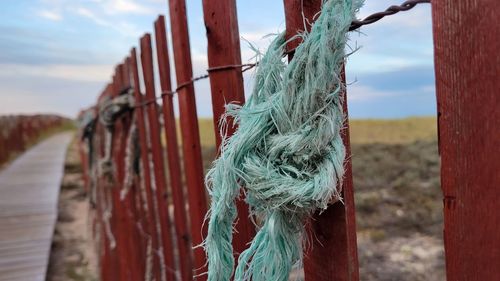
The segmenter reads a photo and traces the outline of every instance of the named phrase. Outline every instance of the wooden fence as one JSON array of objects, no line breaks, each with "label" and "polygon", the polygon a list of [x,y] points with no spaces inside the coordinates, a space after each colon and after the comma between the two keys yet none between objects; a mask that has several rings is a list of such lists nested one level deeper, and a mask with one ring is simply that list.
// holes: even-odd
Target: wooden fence
[{"label": "wooden fence", "polygon": [[1,166],[18,153],[22,152],[39,140],[44,134],[48,134],[53,130],[59,128],[69,121],[68,119],[53,115],[6,115],[4,116],[0,116],[0,166]]},{"label": "wooden fence", "polygon": [[[206,232],[204,220],[208,205],[205,189],[190,49],[185,0],[169,0],[172,43],[167,42],[165,17],[160,16],[153,26],[157,52],[153,52],[151,34],[145,34],[140,40],[140,50],[133,48],[130,53],[116,68],[112,80],[100,95],[96,105],[81,114],[83,122],[81,153],[85,168],[85,181],[96,209],[94,230],[99,242],[100,275],[103,281],[120,280],[206,280],[206,257],[200,245]],[[483,84],[472,92],[461,91],[473,88],[478,83],[467,80],[475,75],[465,69],[465,64],[474,65],[479,69],[499,69],[493,59],[487,60],[488,56],[497,57],[494,47],[486,48],[482,38],[498,47],[498,38],[493,38],[493,26],[478,28],[463,39],[457,23],[480,17],[480,4],[498,13],[499,9],[494,0],[476,1],[433,0],[433,15],[436,46],[436,65],[440,134],[440,149],[443,160],[442,179],[445,196],[446,240],[447,268],[448,280],[494,280],[487,277],[465,277],[460,262],[488,270],[471,270],[478,274],[500,277],[500,269],[492,263],[499,255],[500,243],[492,238],[495,229],[498,234],[499,215],[483,216],[487,210],[479,211],[477,199],[466,194],[459,182],[468,177],[466,173],[453,173],[449,167],[461,169],[473,163],[485,165],[473,171],[484,176],[468,185],[478,192],[483,203],[498,198],[498,191],[487,191],[486,187],[499,182],[499,126],[491,123],[498,120],[498,98],[491,92],[499,89],[498,79],[483,73],[490,84]],[[342,135],[348,153],[343,192],[344,204],[336,203],[310,221],[307,228],[314,236],[310,250],[305,256],[304,272],[306,281],[341,280],[359,280],[352,178],[350,158],[349,127],[346,120]],[[214,120],[216,131],[226,102],[244,103],[243,81],[237,16],[235,0],[203,0],[203,9],[208,41],[208,60]],[[311,22],[321,6],[321,0],[284,0],[287,37],[291,37],[304,28],[303,15]],[[462,214],[463,229],[473,229],[472,222],[486,227],[490,234],[485,234],[489,245],[480,248],[484,255],[475,254],[476,261],[466,260],[475,244],[454,233],[458,216]],[[233,242],[236,255],[244,249],[255,233],[244,201],[237,203],[239,216]],[[465,149],[457,156],[457,149],[475,143],[449,138],[457,131],[469,129],[486,144],[480,151],[486,154],[478,160],[473,149]],[[173,94],[178,95],[182,153],[179,149]],[[498,19],[492,11],[482,15],[498,26]],[[473,55],[472,42],[478,42],[484,52]],[[159,74],[161,93],[155,93],[155,71]],[[175,69],[176,89],[172,85],[170,68]],[[488,105],[470,93],[488,97]],[[482,220],[475,221],[469,210],[475,210]],[[481,109],[491,113],[491,120],[483,114],[476,115]],[[290,52],[300,42],[296,40],[289,43]],[[173,49],[173,68],[170,63],[169,48]],[[153,58],[156,54],[159,68],[154,70]],[[459,13],[466,10],[471,12],[466,18]],[[463,242],[467,247],[457,250]],[[459,121],[469,124],[463,128]],[[165,133],[166,144],[161,142]],[[222,139],[216,138],[217,147]]]}]

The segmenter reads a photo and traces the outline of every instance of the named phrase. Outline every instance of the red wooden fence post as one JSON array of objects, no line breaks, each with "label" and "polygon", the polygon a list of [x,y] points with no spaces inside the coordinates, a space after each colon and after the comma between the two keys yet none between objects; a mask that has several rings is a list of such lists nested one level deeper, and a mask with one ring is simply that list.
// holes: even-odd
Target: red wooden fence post
[{"label": "red wooden fence post", "polygon": [[[336,203],[331,205],[322,214],[315,214],[310,226],[312,240],[311,250],[305,254],[304,264],[305,280],[318,281],[346,280],[353,281],[359,280],[357,250],[355,216],[352,175],[350,155],[349,128],[347,118],[347,101],[344,96],[344,109],[346,117],[346,123],[342,132],[343,141],[346,148],[346,155],[345,172],[342,192],[344,203]],[[321,10],[321,0],[284,0],[287,32],[287,37],[291,38],[304,28],[303,14],[312,23],[314,15]],[[289,51],[295,48],[300,42],[296,39],[288,47]]]},{"label": "red wooden fence post", "polygon": [[[107,219],[111,234],[115,240],[108,244],[110,256],[110,262],[112,267],[117,269],[117,274],[110,274],[111,280],[119,281],[121,278],[121,268],[119,259],[121,246],[120,235],[117,231],[116,220],[117,222],[117,209],[114,202],[113,194],[114,192],[111,180],[105,175],[103,175],[102,188],[105,200],[104,206],[107,206],[106,211],[109,211],[109,217],[103,216],[104,219]],[[108,152],[111,159],[109,160],[113,161],[114,147],[112,143],[109,151],[108,145],[109,141],[113,142],[113,136],[107,135],[108,128],[103,125],[104,138],[104,151],[106,156],[102,158],[108,157]],[[116,75],[116,68],[112,77],[109,92],[105,93],[105,99],[112,99],[115,91],[117,78]],[[111,246],[113,242],[115,243],[114,247]],[[106,139],[111,136],[111,140]],[[116,175],[113,172],[113,177]]]},{"label": "red wooden fence post", "polygon": [[471,1],[432,0],[432,4],[435,58],[435,68],[438,112],[439,146],[441,158],[441,182],[444,206],[444,238],[445,242],[447,279],[455,281],[492,280],[500,280],[500,214],[498,210],[500,199],[500,97],[499,60],[500,38],[498,34],[500,23],[500,6],[497,0]]},{"label": "red wooden fence post", "polygon": [[[156,229],[156,221],[153,206],[153,196],[151,184],[151,170],[149,156],[149,149],[146,131],[146,126],[144,117],[143,98],[140,88],[140,83],[138,71],[137,57],[135,47],[131,51],[132,81],[132,85],[134,93],[135,101],[137,105],[136,109],[136,119],[139,136],[139,140],[141,153],[142,175],[144,178],[144,182],[146,194],[146,203],[147,209],[146,224],[153,251],[158,250],[158,239]],[[156,276],[157,279],[160,280],[159,264],[158,255],[153,254],[152,261],[153,259],[152,270],[152,276]],[[148,258],[146,257],[146,263]]]},{"label": "red wooden fence post", "polygon": [[[112,129],[112,136],[111,161],[113,169],[113,180],[108,184],[112,187],[110,188],[105,187],[108,191],[111,198],[112,210],[112,220],[113,234],[116,240],[116,246],[113,250],[113,257],[118,267],[118,271],[114,274],[115,280],[130,280],[131,275],[126,244],[126,240],[124,228],[124,210],[120,200],[120,191],[123,174],[123,159],[124,155],[121,150],[121,139],[123,136],[123,125],[119,122],[114,122]],[[115,73],[113,77],[112,88],[110,95],[110,98],[115,98],[119,96],[122,85],[122,77],[121,73],[123,65],[120,64],[115,67]]]},{"label": "red wooden fence post", "polygon": [[[237,13],[235,0],[223,0],[211,1],[203,0],[204,17],[208,42],[208,62],[210,68],[231,65],[240,65],[241,61],[240,38],[238,28]],[[217,71],[210,72],[210,78],[212,101],[214,126],[216,138],[217,150],[219,150],[221,143],[221,136],[219,132],[221,117],[225,113],[225,103],[236,103],[242,105],[245,101],[241,68],[236,67]],[[242,199],[237,200],[238,214],[238,218],[233,237],[233,245],[236,255],[244,251],[255,234],[254,224],[250,221],[248,207]],[[236,129],[229,124],[227,135],[229,136],[233,134]]]},{"label": "red wooden fence post", "polygon": [[[146,270],[146,265],[145,261],[147,252],[147,242],[142,232],[147,228],[148,213],[144,206],[147,202],[142,201],[141,183],[140,175],[130,175],[132,183],[129,190],[123,199],[123,203],[129,211],[129,222],[130,235],[134,237],[128,240],[131,251],[132,256],[132,266],[136,267],[138,277],[136,279],[141,280],[145,278]],[[139,147],[141,137],[138,123],[140,123],[144,126],[143,112],[141,108],[132,111],[128,116],[129,130],[132,126],[136,125],[137,133],[137,139],[139,142]],[[125,60],[124,68],[125,72],[124,76],[127,83],[125,86],[134,90],[134,69],[132,66],[132,60],[130,54]],[[143,153],[142,153],[137,161],[141,161]],[[130,141],[134,142],[134,137]],[[135,149],[135,144],[131,144]],[[131,123],[135,121],[135,124]]]},{"label": "red wooden fence post", "polygon": [[[100,274],[103,281],[107,281],[116,280],[116,275],[113,274],[112,267],[116,268],[114,261],[114,253],[110,246],[110,240],[106,232],[107,230],[105,220],[106,206],[109,202],[108,197],[108,193],[106,190],[106,180],[99,174],[96,180],[97,206],[97,217],[100,226],[101,248]],[[96,149],[98,158],[95,164],[100,165],[100,160],[105,157],[105,129],[102,123],[99,120],[96,127],[97,143]],[[111,94],[113,84],[109,83],[99,97],[97,104],[97,111],[99,115],[99,104]],[[96,168],[100,170],[100,167]]]},{"label": "red wooden fence post", "polygon": [[167,152],[169,173],[174,206],[174,210],[176,231],[179,253],[181,280],[185,281],[189,281],[193,279],[193,273],[191,253],[192,244],[191,235],[188,229],[185,204],[185,200],[183,190],[179,152],[173,101],[173,94],[168,94],[172,91],[171,80],[170,66],[164,16],[160,16],[155,23],[156,48],[159,68],[159,74],[162,92],[164,125],[167,145]]},{"label": "red wooden fence post", "polygon": [[166,273],[167,279],[171,280],[175,279],[175,264],[173,252],[173,245],[171,235],[170,217],[168,211],[168,205],[166,201],[167,193],[165,178],[165,169],[163,159],[163,151],[160,138],[161,130],[159,124],[159,117],[155,93],[154,76],[152,51],[150,34],[146,34],[140,39],[141,49],[141,59],[146,93],[147,105],[147,111],[149,127],[150,142],[152,150],[153,169],[155,181],[155,187],[157,204],[161,229],[161,233],[163,252],[166,267],[167,267]]},{"label": "red wooden fence post", "polygon": [[[121,179],[120,197],[121,203],[125,211],[124,218],[124,230],[126,234],[126,247],[128,248],[127,252],[130,266],[131,280],[140,280],[144,278],[144,269],[141,263],[141,252],[139,247],[140,242],[138,229],[136,225],[136,221],[138,217],[137,210],[133,200],[136,198],[136,190],[133,186],[127,187],[131,189],[122,197],[122,192],[128,183],[126,181],[126,173],[131,171],[126,169],[133,164],[125,162],[129,160],[127,156],[128,142],[130,137],[133,118],[132,118],[133,112],[128,112],[122,119],[122,123],[124,126],[124,131],[121,143],[122,157],[124,173]],[[128,56],[124,61],[122,69],[122,80],[121,91],[128,89],[131,85],[130,60]],[[133,175],[128,176],[133,177]]]},{"label": "red wooden fence post", "polygon": [[[182,87],[178,92],[184,163],[185,171],[185,176],[188,192],[189,207],[191,218],[191,229],[194,245],[200,245],[206,233],[206,225],[203,224],[207,209],[207,200],[205,191],[198,122],[196,108],[194,87],[191,83]],[[190,48],[185,1],[183,0],[169,0],[169,6],[173,44],[174,58],[176,69],[177,85],[182,85],[191,80],[193,75]],[[202,273],[206,271],[206,259],[205,254],[202,248],[199,247],[194,250],[194,268]],[[202,275],[197,278],[199,280],[206,280],[206,275]]]},{"label": "red wooden fence post", "polygon": [[[84,189],[86,193],[90,194],[90,188],[89,190],[90,185],[89,164],[88,151],[86,151],[85,146],[85,142],[82,135],[83,130],[82,130],[77,133],[76,138],[77,140],[78,150],[80,158],[82,170],[82,177],[84,185]],[[78,115],[77,120],[81,120],[85,115],[85,110],[81,110]],[[2,163],[1,159],[2,139],[1,137],[0,139],[0,164]],[[0,122],[2,121],[0,118]],[[86,109],[89,110],[91,109]]]}]

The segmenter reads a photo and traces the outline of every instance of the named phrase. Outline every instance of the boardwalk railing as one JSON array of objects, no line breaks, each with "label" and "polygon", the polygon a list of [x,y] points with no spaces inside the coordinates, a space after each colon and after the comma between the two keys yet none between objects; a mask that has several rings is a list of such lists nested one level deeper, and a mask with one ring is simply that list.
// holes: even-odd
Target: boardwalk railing
[{"label": "boardwalk railing", "polygon": [[7,115],[3,116],[0,116],[0,167],[15,155],[24,151],[36,142],[43,136],[50,133],[52,131],[62,127],[66,123],[70,122],[68,119],[54,115]]},{"label": "boardwalk railing", "polygon": [[[165,17],[161,16],[154,23],[155,52],[153,51],[151,34],[145,34],[140,40],[139,49],[132,48],[129,55],[116,67],[112,80],[101,93],[95,106],[81,113],[81,153],[84,164],[85,181],[96,211],[94,231],[98,239],[100,273],[103,281],[118,280],[206,280],[206,257],[200,245],[206,232],[204,219],[209,206],[203,180],[202,158],[194,86],[186,11],[184,0],[169,0],[172,43],[167,42]],[[498,40],[484,30],[479,30],[463,44],[457,44],[463,39],[456,37],[468,32],[455,33],[448,27],[463,19],[458,12],[467,9],[480,18],[477,2],[467,0],[468,5],[442,0],[433,0],[436,42],[436,63],[441,148],[445,166],[455,159],[458,144],[451,138],[454,114],[458,114],[457,120],[465,120],[462,114],[467,111],[471,126],[489,126],[490,134],[474,130],[484,141],[499,135],[499,126],[493,126],[492,120],[498,120],[498,98],[481,107],[469,107],[480,99],[468,98],[468,104],[456,101],[467,97],[469,93],[456,89],[463,96],[458,96],[449,90],[456,81],[469,81],[461,89],[471,88],[469,72],[459,71],[463,79],[457,79],[449,65],[461,67],[474,61],[480,62],[495,70],[494,60],[485,61],[486,51],[495,58],[494,47],[470,58],[466,61],[458,58],[474,49],[466,44],[486,38],[498,45]],[[347,151],[346,174],[343,185],[343,203],[336,203],[320,214],[315,214],[308,227],[312,237],[310,251],[305,254],[304,273],[306,281],[347,280],[359,280],[349,138],[349,127],[346,121],[342,134]],[[238,25],[235,0],[204,1],[203,8],[208,41],[208,58],[215,131],[219,127],[225,104],[229,102],[244,104],[242,69]],[[312,22],[321,6],[321,0],[285,0],[286,31],[289,39],[304,28],[304,22]],[[255,233],[254,225],[249,219],[247,206],[240,200],[233,242],[236,255],[244,249]],[[493,179],[491,169],[498,166],[498,153],[482,159],[482,174],[499,185],[498,177]],[[446,208],[459,208],[462,212],[479,208],[471,200],[458,207],[458,193],[445,198]],[[472,264],[492,265],[492,256],[498,257],[498,247],[483,248],[485,258],[478,256]],[[447,255],[454,254],[464,241],[449,233],[445,234]],[[182,153],[179,149],[173,95],[178,97]],[[448,186],[451,177],[456,185],[466,174],[451,175],[444,165],[442,181]],[[461,167],[475,159],[471,151],[461,156]],[[456,273],[463,269],[454,265],[447,266],[449,276],[466,276]],[[472,113],[479,110],[494,113],[491,120]],[[162,92],[156,93],[154,73],[158,73]],[[290,60],[298,43],[298,39],[289,43]],[[175,71],[176,87],[171,86],[171,64]],[[474,185],[477,192],[484,192],[483,200],[488,193],[482,185]],[[499,267],[492,268],[486,271],[500,277]],[[498,9],[493,0],[488,0],[489,11]],[[221,145],[220,133],[216,132],[216,145]],[[473,278],[463,279],[457,277],[449,280],[487,280]],[[169,48],[173,48],[173,62],[169,56]],[[482,217],[484,224],[490,225],[491,220]],[[499,19],[487,15],[492,23]],[[158,70],[154,64],[154,55],[158,62]],[[390,15],[399,9],[391,7]],[[447,227],[453,227],[453,221],[448,221]],[[344,108],[347,115],[347,101]]]}]

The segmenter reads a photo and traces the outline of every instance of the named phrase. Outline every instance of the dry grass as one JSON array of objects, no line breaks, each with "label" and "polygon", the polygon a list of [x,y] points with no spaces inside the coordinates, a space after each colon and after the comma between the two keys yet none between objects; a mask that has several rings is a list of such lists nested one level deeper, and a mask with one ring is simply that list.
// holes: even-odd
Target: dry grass
[{"label": "dry grass", "polygon": [[[388,119],[356,119],[350,120],[350,126],[351,142],[354,144],[369,144],[373,143],[400,144],[411,143],[420,140],[429,141],[435,139],[437,132],[437,125],[435,117],[412,117],[410,118],[386,120]],[[199,118],[200,136],[202,146],[213,146],[215,137],[213,126],[213,120],[209,118]]]},{"label": "dry grass", "polygon": [[437,134],[437,122],[435,117],[411,117],[411,118],[387,120],[381,119],[355,119],[350,121],[350,126],[351,142],[354,144],[369,144],[373,143],[396,144],[402,144],[411,143],[417,141],[430,141],[435,139]]},{"label": "dry grass", "polygon": [[352,153],[357,227],[361,280],[372,281],[370,280],[433,281],[444,280],[444,253],[442,237],[443,218],[442,211],[442,196],[439,180],[439,157],[437,149],[437,141],[435,136],[433,140],[419,140],[412,143],[398,144],[353,144]]}]

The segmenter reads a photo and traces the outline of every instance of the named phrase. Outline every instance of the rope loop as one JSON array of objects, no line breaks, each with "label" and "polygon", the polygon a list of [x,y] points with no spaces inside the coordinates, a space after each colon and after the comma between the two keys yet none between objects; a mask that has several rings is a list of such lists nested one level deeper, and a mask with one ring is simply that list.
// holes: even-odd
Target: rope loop
[{"label": "rope loop", "polygon": [[340,191],[344,168],[345,149],[340,134],[344,120],[342,104],[345,85],[341,78],[341,71],[346,55],[344,51],[348,31],[355,14],[361,5],[360,0],[329,0],[324,2],[321,13],[309,32],[303,35],[304,41],[296,48],[294,58],[288,65],[282,59],[288,42],[283,33],[276,37],[261,60],[256,75],[253,93],[243,106],[231,104],[226,109],[226,117],[231,117],[239,127],[231,138],[224,139],[220,155],[207,175],[206,182],[212,201],[209,217],[208,234],[204,245],[208,256],[208,281],[228,281],[233,274],[234,262],[231,241],[234,221],[237,217],[235,201],[243,187],[251,213],[260,223],[259,230],[248,248],[239,256],[238,265],[234,272],[234,280],[243,281],[287,280],[292,266],[300,264],[302,257],[302,240],[304,229],[304,219],[316,211],[325,209],[332,200],[340,200]]}]

